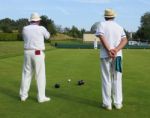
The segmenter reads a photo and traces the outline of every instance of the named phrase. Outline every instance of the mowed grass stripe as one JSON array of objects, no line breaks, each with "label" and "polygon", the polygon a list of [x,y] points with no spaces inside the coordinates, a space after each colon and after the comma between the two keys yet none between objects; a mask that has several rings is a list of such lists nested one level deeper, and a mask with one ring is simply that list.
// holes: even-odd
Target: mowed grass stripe
[{"label": "mowed grass stripe", "polygon": [[[11,58],[0,59],[0,97],[1,100],[0,105],[0,115],[6,118],[28,118],[26,117],[39,118],[43,117],[46,118],[79,118],[83,117],[90,118],[106,118],[114,118],[118,117],[125,118],[127,117],[132,118],[142,118],[140,117],[149,118],[150,116],[149,110],[150,108],[150,91],[149,93],[150,88],[149,84],[150,82],[149,78],[150,62],[149,64],[150,56],[150,50],[129,50],[129,49],[122,51],[124,52],[123,71],[124,69],[123,80],[124,102],[124,108],[120,111],[116,110],[109,111],[103,110],[100,106],[101,100],[101,83],[99,69],[99,50],[79,49],[56,49],[52,51],[46,51],[46,68],[47,84],[46,91],[47,95],[51,97],[52,101],[42,104],[38,104],[36,98],[37,91],[36,87],[36,83],[33,77],[29,95],[29,99],[24,103],[20,102],[19,97],[18,97],[21,78],[22,67],[23,61],[23,55]],[[81,86],[77,86],[77,81],[81,79],[85,80],[85,85]],[[59,89],[55,89],[54,86],[55,83],[60,83],[61,87]],[[70,83],[67,82],[68,79],[72,79]]]}]

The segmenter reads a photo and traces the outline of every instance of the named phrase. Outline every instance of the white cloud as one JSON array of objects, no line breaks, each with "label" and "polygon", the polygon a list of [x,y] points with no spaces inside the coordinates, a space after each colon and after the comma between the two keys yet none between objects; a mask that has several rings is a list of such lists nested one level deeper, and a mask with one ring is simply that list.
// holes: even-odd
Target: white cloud
[{"label": "white cloud", "polygon": [[68,11],[64,8],[60,7],[57,6],[56,9],[65,15],[70,15],[70,12]]}]

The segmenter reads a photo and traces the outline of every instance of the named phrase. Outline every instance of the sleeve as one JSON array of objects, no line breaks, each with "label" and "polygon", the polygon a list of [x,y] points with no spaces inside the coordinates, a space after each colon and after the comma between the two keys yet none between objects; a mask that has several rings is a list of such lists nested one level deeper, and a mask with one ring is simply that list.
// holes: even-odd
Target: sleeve
[{"label": "sleeve", "polygon": [[122,39],[126,37],[126,35],[124,29],[122,27],[121,38]]},{"label": "sleeve", "polygon": [[97,29],[95,34],[96,36],[103,35],[104,35],[104,29],[102,24],[101,22]]},{"label": "sleeve", "polygon": [[43,34],[45,39],[49,39],[50,38],[50,34],[44,26],[43,29]]}]

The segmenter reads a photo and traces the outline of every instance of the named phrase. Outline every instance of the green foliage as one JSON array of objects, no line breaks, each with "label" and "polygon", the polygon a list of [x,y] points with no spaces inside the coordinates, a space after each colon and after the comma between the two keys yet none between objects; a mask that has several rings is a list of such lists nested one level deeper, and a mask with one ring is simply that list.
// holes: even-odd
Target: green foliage
[{"label": "green foliage", "polygon": [[20,20],[19,18],[16,22],[17,27],[18,25],[18,38],[17,36],[18,40],[23,40],[22,35],[22,31],[23,27],[29,24],[28,19],[22,18]]},{"label": "green foliage", "polygon": [[80,32],[77,27],[73,26],[72,25],[72,29],[69,31],[69,35],[74,37],[77,38],[80,34]]},{"label": "green foliage", "polygon": [[19,34],[20,33],[0,33],[0,41],[12,41],[21,40],[19,36],[18,38]]},{"label": "green foliage", "polygon": [[143,40],[149,40],[150,42],[150,31],[149,33],[150,29],[150,12],[146,12],[141,18],[141,25],[138,30],[136,36],[137,34],[137,37]]},{"label": "green foliage", "polygon": [[46,16],[41,16],[41,20],[42,19],[40,23],[40,24],[46,28],[51,34],[51,35],[55,35],[56,33],[56,28],[53,20],[50,19]]},{"label": "green foliage", "polygon": [[[11,36],[4,36],[4,35],[0,37],[0,40],[15,40],[15,39],[17,40],[22,40],[22,33],[21,35],[22,29],[23,27],[29,24],[29,23],[28,19],[24,18],[23,18],[16,20],[16,21],[9,18],[5,18],[5,19],[0,20],[0,31],[4,33],[13,33],[14,31],[20,33],[16,36],[18,37],[14,39],[14,36],[12,39],[9,37]],[[48,18],[47,16],[43,15],[42,17],[41,15],[41,20],[42,18],[40,25],[44,26],[51,34],[53,36],[54,36],[58,33],[63,33],[74,38],[82,38],[83,36],[84,31],[85,33],[85,29],[78,30],[80,29],[76,28],[78,27],[72,26],[71,30],[70,28],[61,28],[61,26],[57,25],[56,26],[53,20]],[[5,38],[8,37],[8,39]],[[16,34],[11,34],[14,35]]]},{"label": "green foliage", "polygon": [[29,24],[28,19],[22,18],[17,20],[16,21],[16,25],[18,29],[18,32],[21,33],[22,32],[22,28],[27,25]]},{"label": "green foliage", "polygon": [[83,29],[79,30],[77,27],[73,26],[72,27],[71,29],[67,28],[65,28],[64,33],[75,38],[83,38],[83,34],[85,31],[85,29]]},{"label": "green foliage", "polygon": [[5,26],[1,26],[1,30],[5,33],[12,33],[12,28],[10,26],[6,25]]},{"label": "green foliage", "polygon": [[10,33],[14,30],[12,29],[16,29],[16,25],[15,21],[9,18],[5,18],[5,19],[0,20],[0,30],[1,30],[6,33]]},{"label": "green foliage", "polygon": [[[0,21],[0,30],[4,33],[0,33],[0,41],[11,41],[22,40],[21,31],[22,33],[22,28],[26,25],[28,24],[28,19],[20,19],[15,21],[8,18],[6,18],[1,20]],[[13,33],[15,31],[18,33]]]}]

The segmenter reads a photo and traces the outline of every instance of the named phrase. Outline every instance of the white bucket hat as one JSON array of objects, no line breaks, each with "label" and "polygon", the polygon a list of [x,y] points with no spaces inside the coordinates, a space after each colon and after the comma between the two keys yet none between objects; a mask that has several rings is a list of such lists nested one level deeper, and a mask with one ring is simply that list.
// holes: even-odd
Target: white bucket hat
[{"label": "white bucket hat", "polygon": [[112,18],[116,17],[116,13],[111,9],[106,9],[104,12],[104,17],[108,18]]},{"label": "white bucket hat", "polygon": [[31,14],[29,22],[30,21],[40,21],[41,19],[38,13],[35,12]]}]

